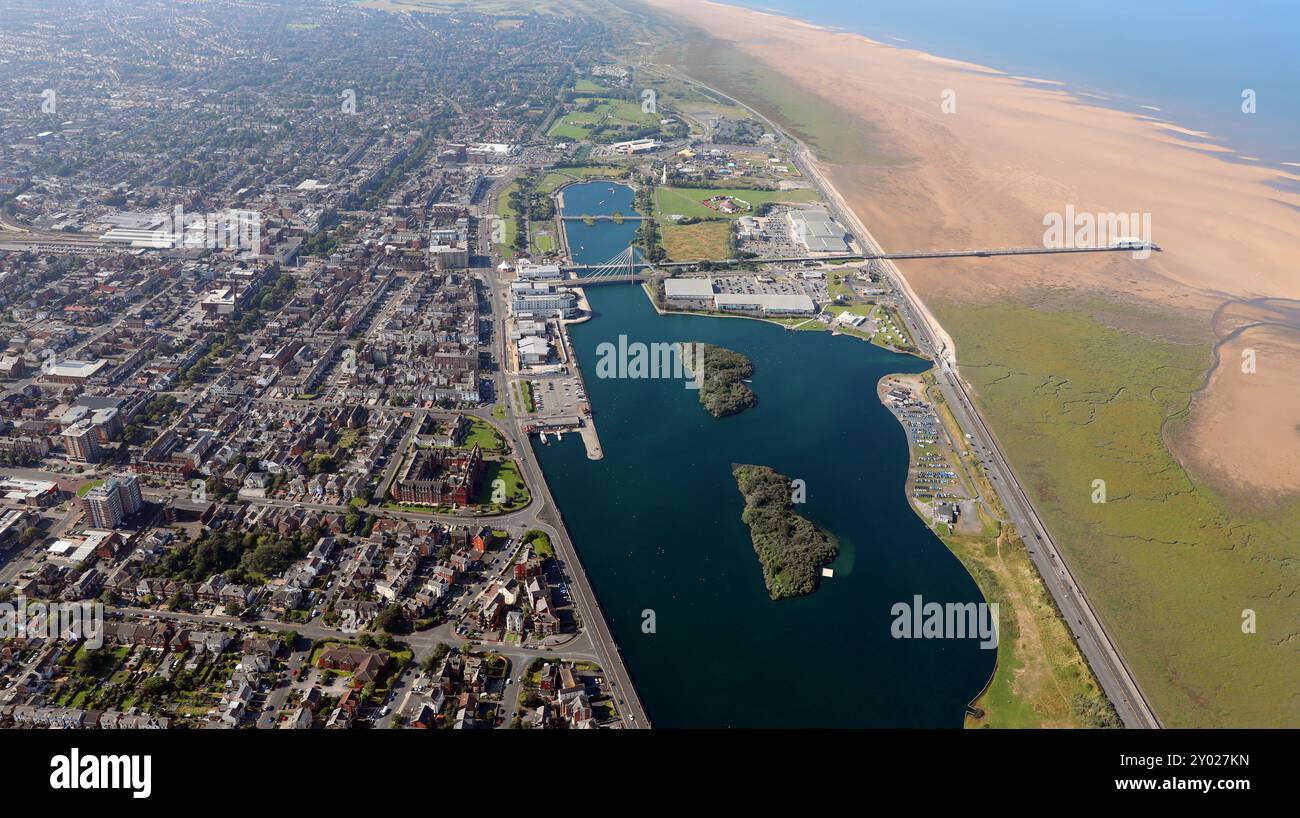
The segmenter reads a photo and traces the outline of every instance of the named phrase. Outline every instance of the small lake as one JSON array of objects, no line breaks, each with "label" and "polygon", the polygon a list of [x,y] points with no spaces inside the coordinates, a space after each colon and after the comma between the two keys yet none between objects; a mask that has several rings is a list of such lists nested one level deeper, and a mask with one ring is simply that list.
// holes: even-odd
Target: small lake
[{"label": "small lake", "polygon": [[[904,491],[907,457],[905,434],[874,392],[883,374],[926,370],[926,362],[824,332],[794,332],[757,320],[657,314],[638,285],[588,287],[595,318],[571,328],[606,458],[590,462],[577,435],[534,448],[650,715],[659,727],[961,727],[965,704],[978,693],[992,672],[996,651],[980,649],[975,640],[896,640],[890,636],[891,606],[920,594],[926,602],[981,602],[980,592],[962,565],[910,510]],[[735,462],[766,465],[807,483],[807,502],[797,510],[839,539],[835,575],[808,597],[771,601],[741,513],[744,505],[729,468]],[[753,360],[758,406],[731,418],[713,419],[679,379],[597,379],[597,346],[622,336],[631,342],[705,341],[742,352]],[[627,247],[626,224],[569,222],[571,240],[584,227],[582,244],[603,257],[574,260],[597,264]],[[568,213],[630,212],[631,190],[605,212],[593,207],[611,183],[592,183],[565,189]],[[643,630],[645,611],[653,611],[654,633]]]}]

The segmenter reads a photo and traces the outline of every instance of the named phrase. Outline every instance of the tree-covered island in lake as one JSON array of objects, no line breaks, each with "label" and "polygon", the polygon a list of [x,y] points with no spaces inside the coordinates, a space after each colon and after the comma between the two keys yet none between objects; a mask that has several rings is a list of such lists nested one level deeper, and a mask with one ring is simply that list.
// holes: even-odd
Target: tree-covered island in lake
[{"label": "tree-covered island in lake", "polygon": [[699,400],[706,410],[715,417],[724,417],[736,414],[757,404],[757,399],[752,390],[743,382],[753,375],[753,363],[741,353],[715,345],[696,342],[683,342],[676,345],[684,367],[699,384]]},{"label": "tree-covered island in lake", "polygon": [[774,600],[810,593],[816,589],[822,568],[838,555],[835,540],[811,522],[794,512],[792,480],[768,467],[734,463],[731,470],[746,504],[741,518],[749,527],[754,548],[759,558],[770,597]]}]

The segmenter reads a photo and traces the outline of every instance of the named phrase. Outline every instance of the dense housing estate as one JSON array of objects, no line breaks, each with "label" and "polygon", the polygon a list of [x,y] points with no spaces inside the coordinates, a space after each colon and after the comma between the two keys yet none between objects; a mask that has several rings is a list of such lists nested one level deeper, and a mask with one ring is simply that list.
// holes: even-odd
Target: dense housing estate
[{"label": "dense housing estate", "polygon": [[[107,617],[100,648],[79,631],[0,639],[0,727],[291,729],[624,726],[568,588],[569,568],[529,517],[493,525],[493,515],[525,508],[531,500],[516,443],[496,416],[496,317],[482,272],[493,264],[481,235],[486,193],[522,165],[555,162],[562,153],[530,141],[575,63],[591,61],[604,31],[600,21],[539,18],[515,28],[474,12],[411,24],[401,16],[330,1],[294,8],[204,0],[159,16],[143,1],[101,8],[29,4],[6,10],[0,27],[0,356],[0,598],[101,606]],[[517,689],[525,655],[563,645],[575,654],[569,698]],[[533,284],[516,294],[536,318],[575,314],[574,294],[554,287],[560,267],[537,267]],[[42,106],[37,77],[59,77],[56,102]],[[297,637],[306,624],[329,639]]]}]

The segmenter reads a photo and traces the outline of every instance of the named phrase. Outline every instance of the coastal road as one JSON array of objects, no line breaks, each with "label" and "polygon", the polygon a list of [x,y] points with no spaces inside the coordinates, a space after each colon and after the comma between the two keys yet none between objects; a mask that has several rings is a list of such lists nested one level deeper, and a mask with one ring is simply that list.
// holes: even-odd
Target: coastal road
[{"label": "coastal road", "polygon": [[[504,430],[516,455],[525,481],[532,489],[533,502],[526,510],[535,516],[535,527],[547,534],[568,575],[571,597],[581,619],[582,629],[589,637],[594,655],[612,689],[619,713],[625,716],[627,727],[648,728],[650,723],[575,547],[572,542],[527,437],[523,432],[508,391],[506,305],[505,291],[509,282],[492,266],[482,270],[482,280],[487,290],[492,313],[494,353],[499,364],[495,376],[497,397],[505,411]],[[499,191],[494,189],[485,200],[485,208],[491,205]]]},{"label": "coastal road", "polygon": [[[892,260],[882,261],[886,274],[900,297],[900,313],[923,355],[936,360],[936,379],[958,422],[984,460],[996,490],[1080,648],[1125,726],[1139,728],[1157,728],[1162,726],[1130,670],[1079,585],[997,441],[978,410],[957,369],[955,344],[922,302]],[[886,252],[820,170],[810,149],[753,108],[714,88],[679,74],[684,81],[692,82],[744,108],[779,135],[796,146],[795,165],[817,184],[839,223],[847,225],[866,253],[884,256]]]}]

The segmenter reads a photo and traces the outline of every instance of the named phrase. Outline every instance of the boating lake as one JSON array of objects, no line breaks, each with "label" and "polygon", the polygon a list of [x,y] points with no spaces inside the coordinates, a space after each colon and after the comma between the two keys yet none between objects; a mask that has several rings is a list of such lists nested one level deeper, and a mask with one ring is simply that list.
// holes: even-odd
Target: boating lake
[{"label": "boating lake", "polygon": [[[893,639],[891,606],[920,594],[926,602],[981,602],[980,591],[957,559],[911,511],[905,496],[907,441],[900,425],[876,397],[875,384],[888,373],[924,371],[926,362],[826,332],[795,332],[759,320],[657,314],[638,284],[588,287],[594,319],[570,328],[606,458],[589,461],[578,435],[533,446],[654,725],[665,727],[961,727],[966,705],[991,676],[996,650],[981,650],[976,639]],[[765,465],[806,483],[807,500],[797,511],[837,537],[840,552],[831,577],[811,596],[771,601],[742,515],[743,501],[730,470],[736,462]],[[601,342],[617,344],[621,334],[631,343],[703,341],[739,351],[753,360],[757,407],[732,417],[715,420],[681,379],[597,378],[595,363]],[[602,263],[626,247],[637,224],[568,222],[576,263]],[[604,181],[565,188],[567,214],[632,213],[630,189]],[[653,611],[654,633],[645,632],[646,611]]]}]

